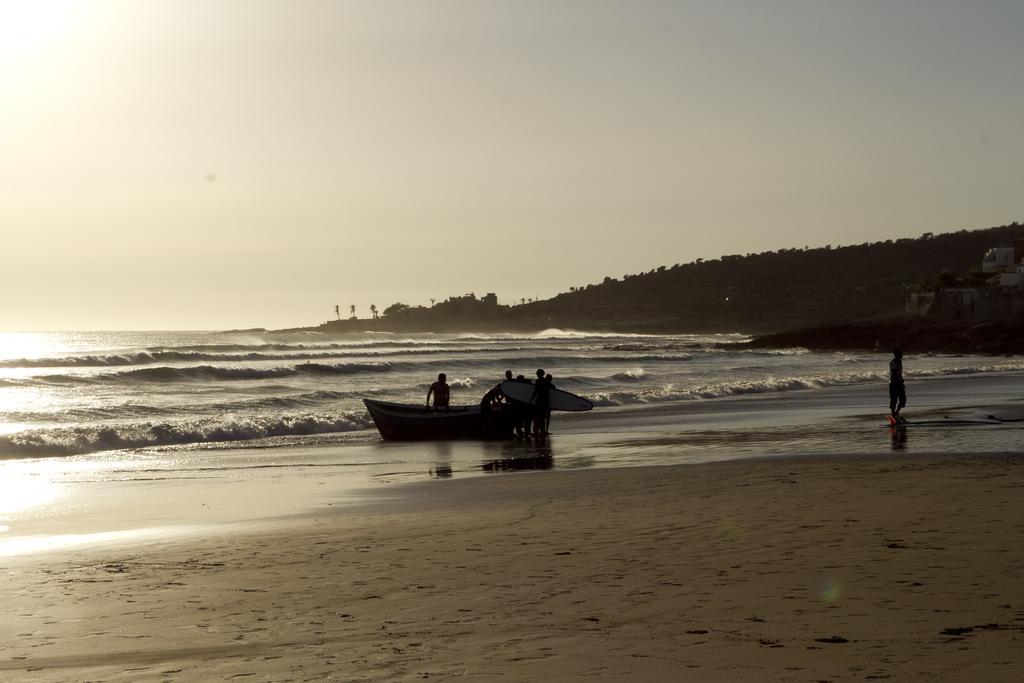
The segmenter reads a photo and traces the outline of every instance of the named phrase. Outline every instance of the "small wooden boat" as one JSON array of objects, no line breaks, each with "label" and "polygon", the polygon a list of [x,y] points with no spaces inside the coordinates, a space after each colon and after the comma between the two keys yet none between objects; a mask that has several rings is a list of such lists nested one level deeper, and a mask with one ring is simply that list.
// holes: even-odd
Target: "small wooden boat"
[{"label": "small wooden boat", "polygon": [[436,409],[420,405],[393,403],[364,399],[365,405],[384,440],[405,440],[504,439],[512,437],[513,427],[511,417],[506,410],[490,410],[484,413],[479,406],[453,406],[447,409]]}]

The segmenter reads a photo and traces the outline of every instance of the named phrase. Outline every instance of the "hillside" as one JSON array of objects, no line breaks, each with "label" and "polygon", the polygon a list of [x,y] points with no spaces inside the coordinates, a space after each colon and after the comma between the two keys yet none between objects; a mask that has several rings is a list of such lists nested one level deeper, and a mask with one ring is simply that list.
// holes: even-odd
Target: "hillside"
[{"label": "hillside", "polygon": [[556,321],[560,324],[644,331],[720,331],[769,332],[847,321],[898,316],[904,314],[907,288],[931,285],[942,271],[965,274],[979,265],[986,250],[994,246],[1011,246],[1015,239],[1024,238],[1024,226],[1016,223],[1008,226],[832,248],[790,249],[676,265],[605,282],[510,310],[510,318],[521,321]]},{"label": "hillside", "polygon": [[677,264],[581,287],[546,300],[512,306],[499,306],[493,298],[478,299],[474,296],[455,297],[430,308],[393,304],[380,319],[331,321],[316,329],[327,331],[366,329],[402,331],[499,330],[536,330],[554,327],[657,333],[728,332],[765,333],[854,321],[899,317],[904,314],[907,291],[912,287],[931,287],[943,271],[964,275],[979,265],[985,252],[993,246],[1011,246],[1015,240],[1024,238],[1024,225],[1016,223],[1007,226],[862,244],[834,248],[790,249]]}]

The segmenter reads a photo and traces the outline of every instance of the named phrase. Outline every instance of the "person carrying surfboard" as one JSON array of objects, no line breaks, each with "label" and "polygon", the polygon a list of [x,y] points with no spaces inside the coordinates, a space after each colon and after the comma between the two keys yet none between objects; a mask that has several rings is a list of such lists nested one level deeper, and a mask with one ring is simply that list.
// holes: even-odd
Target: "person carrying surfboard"
[{"label": "person carrying surfboard", "polygon": [[501,390],[502,383],[515,381],[529,384],[522,374],[514,378],[512,370],[506,370],[503,382],[499,382],[496,388],[499,390],[500,398],[505,403],[504,407],[510,415],[514,431],[515,438],[524,438],[529,432],[529,410],[524,408],[522,405],[507,399],[505,395]]},{"label": "person carrying surfboard", "polygon": [[537,377],[531,402],[534,406],[533,427],[533,433],[535,437],[542,438],[547,436],[550,416],[550,401],[551,375],[546,375],[544,369],[538,369],[536,373]]},{"label": "person carrying surfboard", "polygon": [[890,412],[893,419],[897,422],[905,422],[905,418],[900,417],[899,413],[906,406],[906,394],[903,373],[903,368],[902,359],[903,353],[900,348],[896,348],[893,353],[893,357],[889,363],[889,382]]},{"label": "person carrying surfboard", "polygon": [[[502,391],[516,410],[521,410],[527,421],[534,423],[532,433],[535,437],[548,436],[548,414],[553,410],[576,412],[588,411],[593,408],[593,403],[582,397],[556,388],[553,383],[553,377],[539,369],[537,383],[526,382],[520,375],[516,380],[503,382],[501,386]],[[531,434],[531,430],[527,427],[527,435]]]},{"label": "person carrying surfboard", "polygon": [[551,392],[556,389],[555,385],[553,383],[553,376],[549,372],[545,377],[545,382],[547,389],[549,401],[544,416],[545,417],[544,432],[545,436],[549,434],[550,430],[550,422],[552,409],[551,408],[550,400]]},{"label": "person carrying surfboard", "polygon": [[[511,408],[513,409],[516,424],[515,429],[516,438],[527,438],[531,432],[531,423],[532,413],[531,409],[521,404],[514,401],[510,401]],[[526,379],[524,375],[520,374],[514,378],[515,383],[530,385],[531,383]]]}]

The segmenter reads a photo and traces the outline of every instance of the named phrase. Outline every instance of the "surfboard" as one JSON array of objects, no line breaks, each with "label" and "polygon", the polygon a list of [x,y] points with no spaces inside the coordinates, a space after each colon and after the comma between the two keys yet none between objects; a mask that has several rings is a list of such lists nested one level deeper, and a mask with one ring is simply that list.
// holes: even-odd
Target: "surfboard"
[{"label": "surfboard", "polygon": [[[592,402],[580,396],[558,389],[549,389],[551,410],[555,410],[575,412],[592,410],[593,406]],[[511,400],[521,403],[530,403],[534,393],[534,387],[532,383],[513,381],[506,381],[501,384],[501,392]]]}]

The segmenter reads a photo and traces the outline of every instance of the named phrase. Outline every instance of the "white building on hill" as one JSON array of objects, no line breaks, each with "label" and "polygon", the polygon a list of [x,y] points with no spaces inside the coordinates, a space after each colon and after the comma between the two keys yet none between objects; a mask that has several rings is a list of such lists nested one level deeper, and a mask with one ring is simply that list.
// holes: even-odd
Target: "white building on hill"
[{"label": "white building on hill", "polygon": [[982,273],[997,273],[1009,269],[1013,269],[1016,263],[1014,247],[995,247],[989,249],[983,258],[982,269]]}]

